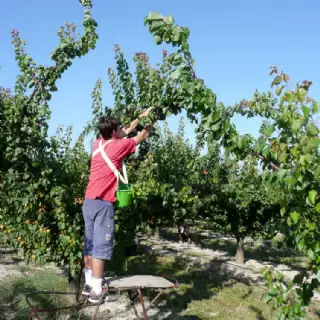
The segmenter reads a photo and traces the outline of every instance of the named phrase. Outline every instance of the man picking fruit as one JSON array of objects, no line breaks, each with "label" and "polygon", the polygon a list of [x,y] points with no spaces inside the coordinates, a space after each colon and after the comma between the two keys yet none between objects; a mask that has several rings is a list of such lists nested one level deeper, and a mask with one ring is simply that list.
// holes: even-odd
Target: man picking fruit
[{"label": "man picking fruit", "polygon": [[[151,128],[151,126],[140,131],[137,136],[127,139],[122,139],[127,135],[133,131],[138,126],[139,119],[134,120],[127,129],[121,130],[119,121],[112,117],[104,116],[99,118],[98,126],[101,137],[95,141],[92,152],[89,180],[86,190],[82,209],[85,223],[84,259],[85,273],[85,283],[82,294],[89,296],[88,300],[92,303],[98,303],[103,296],[102,281],[105,260],[111,260],[113,252],[114,228],[114,209],[113,204],[116,200],[115,196],[118,183],[118,179],[115,173],[105,159],[107,157],[115,168],[120,171],[124,158],[135,152],[136,146],[148,138]],[[142,113],[139,118],[147,117],[149,113],[150,109]]]}]

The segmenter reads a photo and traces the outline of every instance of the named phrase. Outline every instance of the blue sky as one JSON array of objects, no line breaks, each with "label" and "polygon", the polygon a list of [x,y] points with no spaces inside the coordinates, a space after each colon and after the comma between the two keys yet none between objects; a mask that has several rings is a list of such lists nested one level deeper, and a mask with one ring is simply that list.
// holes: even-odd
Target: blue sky
[{"label": "blue sky", "polygon": [[[113,56],[113,46],[118,43],[130,62],[136,51],[146,51],[154,64],[161,59],[162,47],[156,46],[143,23],[144,17],[151,11],[158,11],[166,15],[172,12],[177,23],[189,27],[191,31],[190,43],[193,55],[196,60],[196,72],[225,104],[232,104],[244,98],[250,99],[255,89],[264,90],[269,89],[271,79],[268,74],[270,65],[275,64],[290,75],[293,83],[307,79],[313,81],[311,95],[319,101],[320,77],[319,59],[320,45],[319,37],[320,25],[319,13],[320,5],[319,0],[276,0],[261,1],[247,0],[226,0],[222,1],[206,0],[189,1],[175,0],[150,1],[144,0],[131,1],[127,0],[110,1],[104,0],[93,0],[94,8],[94,17],[99,24],[98,31],[100,38],[96,49],[83,58],[77,60],[58,83],[58,90],[51,101],[52,117],[50,123],[50,134],[54,133],[58,125],[73,125],[75,137],[79,134],[85,124],[91,117],[91,101],[90,94],[97,79],[101,78],[104,83],[104,103],[111,106],[113,100],[107,77],[107,68],[114,65]],[[13,28],[18,29],[22,38],[26,40],[28,53],[40,64],[50,64],[50,54],[58,42],[57,29],[66,21],[81,25],[82,17],[82,8],[77,0],[57,0],[53,1],[33,0],[4,0],[1,6],[2,16],[0,22],[0,85],[13,88],[16,75],[18,71],[14,57],[10,34]],[[237,117],[234,120],[240,132],[256,134],[260,123],[258,119],[249,120]],[[177,125],[179,118],[169,118],[169,126],[174,129]],[[193,128],[188,126],[187,136],[193,140]]]}]

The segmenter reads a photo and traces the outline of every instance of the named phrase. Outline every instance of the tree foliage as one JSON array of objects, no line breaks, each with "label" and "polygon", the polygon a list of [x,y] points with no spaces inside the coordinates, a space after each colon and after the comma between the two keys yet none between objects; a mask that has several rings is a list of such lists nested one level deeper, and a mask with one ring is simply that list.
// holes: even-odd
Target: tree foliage
[{"label": "tree foliage", "polygon": [[[150,64],[147,54],[140,52],[134,57],[135,71],[131,72],[119,45],[115,47],[116,71],[109,69],[109,78],[115,99],[114,108],[103,107],[101,95],[103,83],[98,79],[92,95],[93,118],[84,129],[75,146],[71,145],[71,127],[64,132],[60,128],[55,136],[48,138],[47,133],[50,114],[49,102],[52,92],[57,91],[56,82],[71,65],[73,60],[86,54],[95,47],[98,37],[96,32],[97,24],[91,15],[91,1],[81,0],[84,9],[83,36],[78,35],[74,24],[67,23],[57,31],[60,42],[51,55],[52,66],[38,65],[25,50],[25,44],[15,29],[12,33],[15,56],[20,70],[13,91],[0,88],[0,227],[2,239],[15,248],[23,247],[27,258],[42,262],[52,260],[59,263],[69,263],[72,274],[80,268],[82,237],[81,201],[87,178],[89,157],[84,147],[85,137],[95,131],[96,118],[103,113],[114,113],[126,124],[146,107],[154,107],[149,118],[144,120],[143,126],[185,110],[188,119],[197,124],[197,150],[185,142],[180,130],[176,137],[167,131],[151,144],[147,143],[141,146],[139,154],[129,160],[132,176],[136,182],[134,186],[135,207],[132,216],[128,211],[118,215],[118,242],[132,232],[143,219],[142,213],[150,214],[155,206],[162,211],[158,213],[158,221],[165,223],[186,215],[194,215],[201,196],[203,203],[201,209],[204,214],[218,213],[214,217],[218,224],[238,238],[255,232],[278,206],[288,242],[296,250],[308,257],[309,265],[292,284],[280,284],[281,279],[268,271],[264,273],[269,290],[267,301],[276,300],[276,306],[281,308],[280,319],[301,319],[305,314],[304,307],[310,304],[313,291],[320,284],[320,255],[319,146],[320,142],[319,129],[313,117],[320,111],[319,103],[309,96],[310,80],[291,86],[289,76],[272,66],[271,73],[273,79],[270,92],[263,93],[256,91],[250,101],[244,100],[233,106],[225,106],[196,74],[189,43],[190,29],[176,25],[172,16],[165,17],[158,13],[150,13],[144,21],[157,44],[166,43],[172,45],[172,53],[164,50],[162,60],[155,68]],[[231,119],[236,113],[246,117],[262,116],[265,120],[260,129],[260,136],[256,139],[250,135],[240,135]],[[214,142],[238,160],[245,161],[241,167],[233,160],[223,159],[216,169],[217,150],[211,150],[206,157],[199,156],[198,151],[206,142],[210,145]],[[262,176],[257,170],[258,160],[263,168]],[[279,189],[278,195],[286,195],[279,199],[272,193]]]},{"label": "tree foliage", "polygon": [[147,157],[134,177],[135,181],[134,189],[137,205],[140,209],[144,208],[145,219],[158,224],[166,224],[176,222],[182,218],[194,218],[197,214],[196,210],[198,201],[198,197],[194,192],[191,185],[191,167],[196,160],[200,151],[193,147],[184,136],[184,123],[182,118],[176,134],[170,131],[165,122],[163,130],[158,129],[158,135],[154,138],[152,138],[150,143],[151,147]]},{"label": "tree foliage", "polygon": [[46,66],[38,64],[25,52],[25,44],[16,30],[12,31],[12,40],[15,50],[15,57],[20,70],[13,93],[9,90],[1,89],[0,96],[0,152],[1,156],[0,165],[0,197],[1,201],[0,220],[3,238],[10,245],[15,248],[23,248],[27,259],[40,262],[53,261],[62,264],[69,263],[72,274],[79,268],[82,255],[80,249],[83,240],[78,236],[81,227],[80,202],[79,198],[83,193],[84,185],[87,168],[83,164],[86,154],[81,145],[82,136],[75,147],[71,147],[71,129],[67,129],[65,137],[59,128],[57,136],[47,138],[48,121],[50,116],[49,102],[51,98],[51,92],[57,91],[56,82],[71,65],[74,58],[86,55],[90,50],[94,49],[98,38],[96,31],[97,23],[91,16],[89,0],[83,6],[85,10],[83,24],[84,32],[82,36],[76,34],[76,25],[67,23],[57,31],[61,42],[51,55],[54,65]]},{"label": "tree foliage", "polygon": [[200,205],[198,214],[205,218],[209,218],[214,223],[216,230],[225,234],[229,234],[237,240],[238,247],[237,256],[237,263],[244,264],[244,240],[247,236],[254,237],[262,237],[264,232],[268,232],[271,224],[272,226],[279,216],[279,201],[281,198],[279,190],[267,190],[262,180],[261,173],[258,171],[257,160],[250,156],[241,163],[239,163],[229,155],[222,157],[218,152],[217,145],[209,147],[208,154],[199,159],[202,163],[203,171],[203,175],[198,176],[198,185],[194,186],[199,193]]},{"label": "tree foliage", "polygon": [[[280,305],[282,309],[280,317],[297,319],[305,315],[304,306],[310,304],[314,289],[319,287],[320,253],[319,207],[318,201],[319,177],[319,130],[313,118],[319,111],[319,103],[307,95],[312,82],[304,81],[292,88],[288,85],[290,77],[273,66],[271,73],[274,77],[271,85],[274,91],[266,93],[256,92],[252,100],[248,101],[244,100],[233,107],[226,107],[221,103],[216,103],[215,95],[195,75],[193,68],[194,62],[191,57],[187,40],[189,35],[187,29],[174,25],[172,17],[165,17],[157,13],[151,13],[145,21],[158,44],[164,41],[178,47],[178,51],[173,56],[180,55],[181,59],[170,75],[178,82],[177,87],[183,91],[185,99],[183,104],[187,110],[188,114],[201,113],[201,121],[198,132],[200,137],[206,137],[206,141],[219,140],[222,146],[242,159],[248,154],[254,154],[264,162],[264,175],[271,188],[276,187],[282,188],[284,192],[290,192],[291,198],[282,202],[281,214],[286,217],[287,235],[292,241],[292,247],[309,257],[309,266],[306,272],[309,277],[297,277],[295,290],[298,297],[298,308],[294,308],[289,300],[283,299]],[[231,118],[236,112],[249,117],[259,115],[266,119],[260,130],[261,134],[257,144],[254,138],[248,135],[240,136],[231,122]],[[188,89],[192,87],[197,88],[188,96]],[[317,275],[312,281],[307,281],[313,273]],[[284,292],[276,292],[283,297]]]}]

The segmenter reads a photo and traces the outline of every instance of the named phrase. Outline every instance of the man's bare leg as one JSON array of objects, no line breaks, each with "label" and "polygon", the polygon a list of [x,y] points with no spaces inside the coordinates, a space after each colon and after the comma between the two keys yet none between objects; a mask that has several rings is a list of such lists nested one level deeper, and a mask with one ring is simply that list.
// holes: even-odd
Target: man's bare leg
[{"label": "man's bare leg", "polygon": [[85,270],[84,268],[85,277],[85,281],[86,285],[92,286],[92,257],[90,256],[84,256],[84,264]]},{"label": "man's bare leg", "polygon": [[95,258],[92,258],[92,276],[97,279],[102,278],[104,270],[104,260]]},{"label": "man's bare leg", "polygon": [[85,269],[92,269],[92,256],[84,256],[84,265]]},{"label": "man's bare leg", "polygon": [[92,258],[92,286],[93,290],[96,294],[100,294],[102,290],[102,278],[104,271],[104,260],[95,258]]}]

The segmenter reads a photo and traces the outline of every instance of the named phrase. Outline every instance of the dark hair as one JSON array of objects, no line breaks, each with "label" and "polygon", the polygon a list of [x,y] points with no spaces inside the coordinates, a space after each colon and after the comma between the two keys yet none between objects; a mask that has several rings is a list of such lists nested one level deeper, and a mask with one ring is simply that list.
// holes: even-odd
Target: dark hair
[{"label": "dark hair", "polygon": [[98,120],[98,128],[100,133],[104,140],[109,139],[112,137],[113,132],[117,130],[118,126],[120,126],[120,121],[114,117],[112,116],[100,116]]}]

